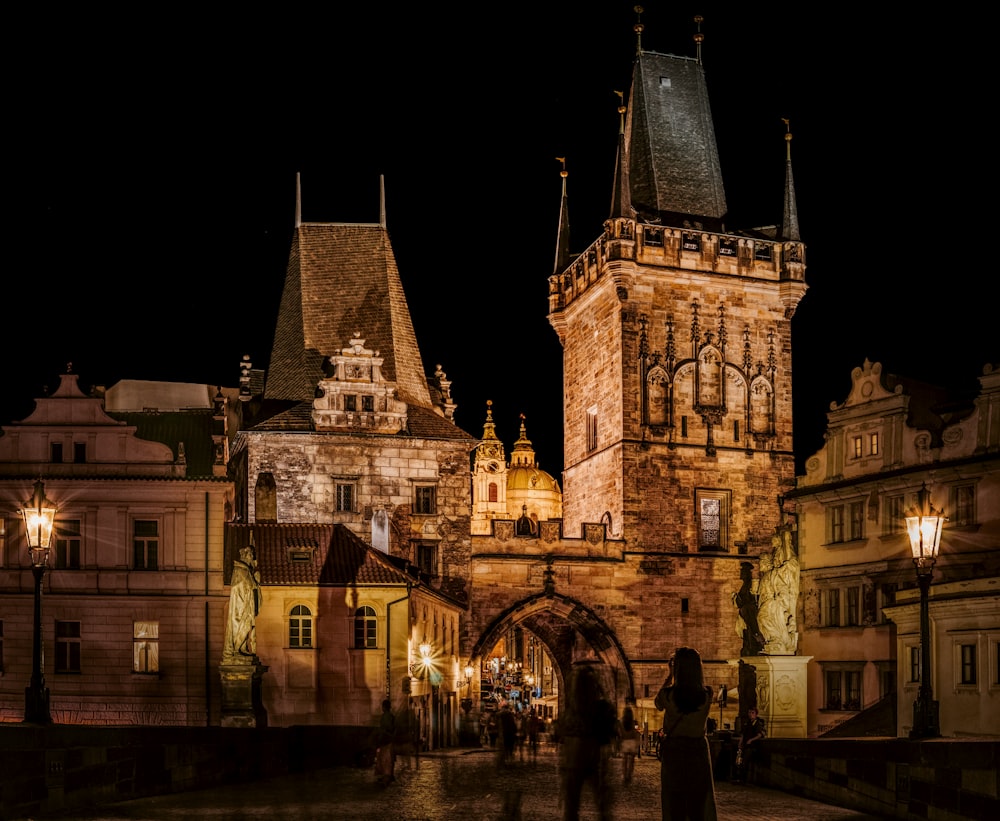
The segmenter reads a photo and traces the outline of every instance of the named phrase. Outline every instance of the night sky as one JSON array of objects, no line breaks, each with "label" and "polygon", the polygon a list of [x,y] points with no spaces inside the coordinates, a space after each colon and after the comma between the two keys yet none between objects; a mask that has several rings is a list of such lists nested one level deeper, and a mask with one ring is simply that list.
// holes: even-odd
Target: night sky
[{"label": "night sky", "polygon": [[[236,385],[242,355],[266,368],[293,226],[296,171],[302,175],[304,221],[378,222],[380,174],[385,176],[387,222],[428,374],[440,363],[451,381],[459,425],[477,437],[490,398],[499,435],[510,449],[523,412],[542,467],[558,477],[561,466],[561,349],[547,318],[547,278],[553,271],[561,180],[556,157],[567,157],[572,251],[581,251],[598,237],[610,206],[618,118],[616,90],[627,91],[635,47],[633,4],[601,2],[582,12],[577,3],[513,4],[489,6],[424,5],[399,11],[370,4],[299,14],[142,8],[124,17],[89,6],[34,21],[17,32],[27,58],[8,76],[5,220],[8,263],[4,276],[1,423],[25,417],[43,386],[54,387],[68,361],[85,387],[130,377]],[[829,404],[847,398],[851,369],[870,359],[889,371],[973,391],[984,363],[1000,361],[985,202],[976,186],[995,177],[987,135],[985,30],[972,22],[840,3],[826,16],[808,3],[783,10],[751,4],[646,4],[643,48],[693,57],[694,14],[701,14],[705,63],[733,230],[777,223],[781,218],[785,150],[783,117],[789,119],[801,232],[807,247],[807,292],[793,320],[796,455],[799,466],[820,447]]]}]

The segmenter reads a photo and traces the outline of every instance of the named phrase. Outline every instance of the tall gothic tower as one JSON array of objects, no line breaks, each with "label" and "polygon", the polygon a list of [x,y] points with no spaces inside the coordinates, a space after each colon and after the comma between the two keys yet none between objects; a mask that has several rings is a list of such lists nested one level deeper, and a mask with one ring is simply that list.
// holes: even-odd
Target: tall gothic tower
[{"label": "tall gothic tower", "polygon": [[[565,533],[579,533],[584,523],[608,522],[609,534],[622,537],[631,551],[730,558],[768,546],[780,518],[779,497],[794,486],[792,439],[792,370],[790,320],[805,291],[804,245],[800,241],[790,161],[790,133],[786,134],[786,183],[782,225],[750,230],[729,230],[725,223],[727,208],[698,35],[696,58],[686,58],[643,51],[640,38],[627,105],[620,106],[619,146],[610,215],[602,235],[580,254],[569,254],[567,183],[565,166],[555,270],[549,281],[549,318],[563,346],[565,441],[563,491]],[[735,575],[734,565],[707,562],[700,576],[717,579]]]}]

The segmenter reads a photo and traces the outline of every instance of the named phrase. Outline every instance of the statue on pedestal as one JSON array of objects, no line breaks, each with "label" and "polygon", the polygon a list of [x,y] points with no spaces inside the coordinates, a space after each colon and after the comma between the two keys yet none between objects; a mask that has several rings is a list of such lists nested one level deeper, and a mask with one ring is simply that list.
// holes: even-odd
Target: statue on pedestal
[{"label": "statue on pedestal", "polygon": [[251,664],[257,661],[256,652],[255,620],[260,608],[261,599],[260,576],[252,546],[246,546],[240,550],[240,557],[234,560],[233,564],[227,625],[223,653],[223,664]]}]

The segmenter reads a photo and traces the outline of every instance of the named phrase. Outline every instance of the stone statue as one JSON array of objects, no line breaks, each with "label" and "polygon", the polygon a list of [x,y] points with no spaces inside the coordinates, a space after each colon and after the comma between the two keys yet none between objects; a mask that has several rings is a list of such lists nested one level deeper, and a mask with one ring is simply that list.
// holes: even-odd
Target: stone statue
[{"label": "stone statue", "polygon": [[770,655],[793,655],[796,651],[798,635],[795,614],[799,589],[799,565],[791,546],[791,532],[787,530],[773,536],[773,552],[760,555],[760,580],[757,592],[758,616],[760,629],[764,639],[763,653]]},{"label": "stone statue", "polygon": [[750,562],[741,562],[740,568],[741,584],[740,590],[733,594],[732,600],[737,609],[736,630],[737,636],[741,637],[743,642],[741,656],[758,656],[763,648],[764,640],[758,624],[757,598],[752,588],[752,566]]},{"label": "stone statue", "polygon": [[250,664],[256,661],[255,619],[259,611],[261,601],[260,576],[251,545],[241,549],[239,559],[234,559],[231,583],[227,625],[223,655],[224,664]]}]

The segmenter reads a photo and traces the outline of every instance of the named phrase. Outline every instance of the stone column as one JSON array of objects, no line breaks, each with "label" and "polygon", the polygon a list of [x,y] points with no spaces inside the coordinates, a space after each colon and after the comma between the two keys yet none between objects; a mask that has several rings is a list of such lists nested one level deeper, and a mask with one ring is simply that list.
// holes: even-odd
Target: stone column
[{"label": "stone column", "polygon": [[[776,655],[772,656],[759,655],[728,661],[730,665],[738,666],[740,662],[752,666],[756,673],[756,703],[759,715],[767,722],[768,737],[779,738],[807,738],[807,665],[813,656]],[[740,693],[741,708],[744,702],[744,694]]]}]

